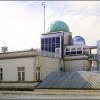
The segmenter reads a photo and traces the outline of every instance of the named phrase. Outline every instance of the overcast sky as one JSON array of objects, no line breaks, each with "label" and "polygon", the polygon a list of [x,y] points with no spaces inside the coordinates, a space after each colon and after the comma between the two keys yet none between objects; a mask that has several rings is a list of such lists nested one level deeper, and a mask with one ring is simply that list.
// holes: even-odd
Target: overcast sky
[{"label": "overcast sky", "polygon": [[[41,35],[43,32],[43,6],[41,5],[42,1],[0,1],[0,46],[1,48],[4,44],[5,41],[5,45],[8,46],[9,50],[18,50],[34,48],[39,48],[40,46],[40,39]],[[73,33],[73,37],[79,35],[85,38],[87,45],[96,45],[97,40],[99,40],[100,38],[100,1],[46,1],[46,32],[48,29],[48,27],[50,23],[56,20],[61,20],[67,23],[69,27],[71,32]]]}]

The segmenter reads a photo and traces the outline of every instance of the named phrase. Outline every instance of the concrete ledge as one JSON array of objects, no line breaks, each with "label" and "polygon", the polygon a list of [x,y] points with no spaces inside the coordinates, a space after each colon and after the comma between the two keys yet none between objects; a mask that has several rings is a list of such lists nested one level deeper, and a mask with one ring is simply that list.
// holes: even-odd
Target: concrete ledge
[{"label": "concrete ledge", "polygon": [[34,82],[36,83],[0,83],[0,90],[33,90],[36,85],[40,83],[38,82]]}]

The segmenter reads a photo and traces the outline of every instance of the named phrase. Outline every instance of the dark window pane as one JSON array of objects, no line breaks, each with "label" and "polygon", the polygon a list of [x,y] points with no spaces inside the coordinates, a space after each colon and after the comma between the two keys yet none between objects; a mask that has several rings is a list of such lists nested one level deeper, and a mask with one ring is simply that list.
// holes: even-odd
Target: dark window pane
[{"label": "dark window pane", "polygon": [[55,48],[60,48],[60,44],[55,46],[57,47]]},{"label": "dark window pane", "polygon": [[49,44],[49,38],[47,38],[47,44]]},{"label": "dark window pane", "polygon": [[51,47],[49,47],[49,51],[51,51]]},{"label": "dark window pane", "polygon": [[52,40],[52,44],[55,44],[55,37],[53,37]]},{"label": "dark window pane", "polygon": [[77,51],[77,54],[82,54],[82,51]]},{"label": "dark window pane", "polygon": [[45,39],[45,44],[47,44],[47,40],[48,41],[46,37]]},{"label": "dark window pane", "polygon": [[51,43],[51,38],[49,38],[49,46]]},{"label": "dark window pane", "polygon": [[60,43],[60,37],[56,37],[56,43]]},{"label": "dark window pane", "polygon": [[21,72],[18,72],[18,80],[21,80]]},{"label": "dark window pane", "polygon": [[52,47],[52,52],[55,52],[55,47]]},{"label": "dark window pane", "polygon": [[66,52],[66,55],[70,55],[70,52]]},{"label": "dark window pane", "polygon": [[52,47],[55,47],[55,44],[52,44]]},{"label": "dark window pane", "polygon": [[76,55],[76,52],[71,52],[71,55]]},{"label": "dark window pane", "polygon": [[45,51],[48,51],[48,47],[45,47]]},{"label": "dark window pane", "polygon": [[25,78],[25,74],[26,73],[22,72],[22,80],[26,79]]},{"label": "dark window pane", "polygon": [[44,39],[41,39],[41,44],[44,44]]},{"label": "dark window pane", "polygon": [[44,50],[44,45],[41,45],[41,50]]}]

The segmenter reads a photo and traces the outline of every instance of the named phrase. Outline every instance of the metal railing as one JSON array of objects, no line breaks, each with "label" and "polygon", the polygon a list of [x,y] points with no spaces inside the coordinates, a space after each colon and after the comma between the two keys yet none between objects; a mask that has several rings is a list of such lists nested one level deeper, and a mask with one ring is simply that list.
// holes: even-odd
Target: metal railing
[{"label": "metal railing", "polygon": [[59,58],[59,54],[54,53],[46,51],[43,51],[39,49],[36,50],[37,55],[50,57],[57,58]]}]

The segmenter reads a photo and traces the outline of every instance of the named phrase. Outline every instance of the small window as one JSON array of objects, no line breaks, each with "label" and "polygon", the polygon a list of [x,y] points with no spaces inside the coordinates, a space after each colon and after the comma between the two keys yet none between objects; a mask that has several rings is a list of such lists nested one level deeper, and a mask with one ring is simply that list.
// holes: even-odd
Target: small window
[{"label": "small window", "polygon": [[0,81],[3,80],[3,68],[0,68]]},{"label": "small window", "polygon": [[77,51],[77,54],[82,54],[82,51]]},{"label": "small window", "polygon": [[76,48],[72,48],[71,51],[76,51]]},{"label": "small window", "polygon": [[79,48],[78,46],[77,51],[81,51],[82,50],[80,46]]},{"label": "small window", "polygon": [[25,79],[25,68],[23,67],[18,67],[18,81],[24,81]]},{"label": "small window", "polygon": [[70,48],[66,48],[66,51],[70,51]]},{"label": "small window", "polygon": [[66,55],[70,55],[70,52],[66,52]]}]

